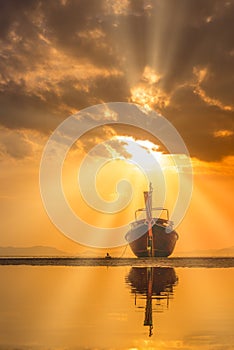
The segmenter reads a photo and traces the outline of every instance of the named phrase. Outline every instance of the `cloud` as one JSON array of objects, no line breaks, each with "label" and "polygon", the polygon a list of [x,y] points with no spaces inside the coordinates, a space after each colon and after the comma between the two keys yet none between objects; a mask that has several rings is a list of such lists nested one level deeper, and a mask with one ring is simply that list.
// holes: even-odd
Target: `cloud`
[{"label": "cloud", "polygon": [[233,135],[234,133],[233,131],[229,130],[225,130],[221,129],[223,130],[218,130],[213,133],[214,137],[228,137]]},{"label": "cloud", "polygon": [[64,115],[59,111],[55,111],[59,108],[56,102],[59,99],[52,93],[47,93],[46,97],[46,101],[41,100],[38,96],[33,95],[29,95],[24,92],[24,84],[18,84],[12,83],[8,85],[7,91],[5,90],[0,93],[1,117],[1,124],[6,127],[15,129],[24,128],[39,130],[47,133],[55,128],[58,124],[58,123],[64,119]]},{"label": "cloud", "polygon": [[6,128],[0,127],[0,158],[2,159],[6,157],[9,157],[13,159],[18,159],[18,160],[30,157],[35,157],[36,153],[41,152],[42,148],[42,140],[36,132],[31,132],[30,135],[24,130],[11,130]]},{"label": "cloud", "polygon": [[130,101],[142,105],[146,108],[156,107],[159,111],[170,103],[170,99],[169,95],[162,90],[159,86],[159,81],[160,83],[161,76],[156,73],[150,66],[146,66],[142,74],[140,81],[136,85],[131,88],[131,94]]},{"label": "cloud", "polygon": [[198,159],[194,158],[192,159],[193,171],[194,174],[210,175],[212,174],[224,176],[232,176],[233,178],[234,173],[233,168],[234,170],[234,156],[227,156],[229,157],[225,157],[222,161],[216,162],[210,162],[202,161]]},{"label": "cloud", "polygon": [[[171,97],[170,105],[164,111],[164,115],[170,119],[183,138],[189,149],[190,155],[207,161],[217,161],[228,155],[233,155],[234,149],[234,138],[232,132],[234,129],[234,112],[224,110],[213,104],[210,105],[196,94],[195,95],[193,86],[185,86],[177,89]],[[214,137],[214,133],[220,129],[230,130],[230,137],[222,138]]]},{"label": "cloud", "polygon": [[8,128],[27,128],[49,133],[63,120],[71,114],[81,109],[97,103],[115,101],[130,101],[149,105],[164,115],[173,123],[184,138],[191,154],[201,159],[212,161],[233,154],[233,135],[226,137],[213,137],[216,130],[234,130],[233,119],[234,108],[233,104],[234,68],[234,38],[232,34],[234,30],[234,1],[204,0],[166,0],[162,1],[138,0],[114,1],[110,0],[68,1],[63,0],[55,2],[21,0],[1,1],[0,28],[1,51],[0,56],[0,123]]},{"label": "cloud", "polygon": [[125,159],[129,159],[133,156],[124,148],[127,144],[126,142],[115,139],[110,139],[106,141],[101,141],[101,143],[95,143],[96,149],[95,147],[87,154],[92,157],[101,157],[106,159],[115,158]]}]

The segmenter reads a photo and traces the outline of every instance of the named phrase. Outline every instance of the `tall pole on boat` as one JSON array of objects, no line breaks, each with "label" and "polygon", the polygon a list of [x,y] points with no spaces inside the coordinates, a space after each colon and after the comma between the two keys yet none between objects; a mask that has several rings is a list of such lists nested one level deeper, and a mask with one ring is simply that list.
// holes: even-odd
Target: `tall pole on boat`
[{"label": "tall pole on boat", "polygon": [[151,337],[153,333],[152,331],[153,329],[152,307],[152,303],[153,287],[153,267],[147,267],[147,295],[145,313],[144,326],[149,326],[149,337]]},{"label": "tall pole on boat", "polygon": [[152,191],[153,193],[152,183],[150,183],[149,190],[144,192],[144,197],[146,209],[146,218],[148,225],[148,231],[147,240],[148,238],[147,247],[150,258],[151,257],[153,256],[153,242],[152,223]]}]

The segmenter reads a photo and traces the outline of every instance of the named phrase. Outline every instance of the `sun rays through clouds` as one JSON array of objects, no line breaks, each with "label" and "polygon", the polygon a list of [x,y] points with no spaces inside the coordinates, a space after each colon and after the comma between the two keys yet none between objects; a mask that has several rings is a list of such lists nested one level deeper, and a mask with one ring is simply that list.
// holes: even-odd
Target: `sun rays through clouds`
[{"label": "sun rays through clouds", "polygon": [[[233,33],[234,27],[234,1],[204,0],[183,1],[179,0],[125,0],[121,1],[107,0],[72,1],[64,0],[55,2],[18,0],[1,1],[0,62],[0,158],[2,166],[0,195],[4,228],[10,235],[2,238],[2,244],[13,242],[12,224],[8,218],[12,212],[17,220],[21,218],[20,231],[26,244],[31,245],[42,238],[53,244],[62,245],[63,238],[56,238],[57,234],[43,216],[43,226],[54,233],[46,239],[31,219],[27,232],[36,230],[37,234],[29,239],[25,229],[26,213],[31,213],[37,223],[42,214],[39,194],[35,195],[31,206],[29,193],[38,191],[38,172],[42,151],[47,139],[54,129],[70,115],[95,104],[111,102],[124,102],[137,103],[147,111],[154,110],[169,120],[176,128],[187,145],[193,165],[196,186],[192,206],[196,215],[190,212],[181,229],[183,237],[190,221],[203,222],[200,202],[206,203],[210,218],[220,212],[217,228],[210,219],[205,222],[208,232],[215,231],[217,246],[222,244],[221,227],[228,231],[231,226],[224,209],[231,215],[229,193],[233,187],[234,167],[234,97],[233,93],[234,47]],[[160,142],[142,130],[113,125],[108,125],[99,129],[95,129],[76,142],[68,156],[69,163],[64,166],[64,186],[74,211],[78,210],[78,199],[82,201],[77,186],[77,169],[82,160],[93,147],[93,156],[89,160],[90,164],[103,155],[117,157],[116,163],[110,163],[100,171],[98,179],[100,196],[108,200],[115,198],[117,176],[127,176],[140,193],[145,185],[145,177],[133,163],[141,159],[147,171],[151,171],[152,159],[162,167],[172,199],[176,199],[178,181],[173,164],[175,155],[170,155]],[[218,208],[214,207],[212,191],[203,184],[211,182],[220,195]],[[116,221],[126,222],[134,208],[130,206]],[[93,212],[83,206],[81,210],[84,219],[89,219]],[[107,108],[102,118],[110,118],[114,121],[116,116]],[[233,244],[233,238],[227,234],[225,244]],[[113,224],[101,215],[100,220],[105,221],[108,228]],[[104,189],[102,183],[105,176],[110,177]],[[136,206],[142,202],[140,195],[135,200]],[[72,250],[75,246],[66,241],[65,245]],[[111,179],[111,164],[116,176]],[[15,236],[16,242],[20,242],[21,236]],[[189,246],[189,240],[184,239],[185,245]],[[22,200],[26,209],[22,211]]]}]

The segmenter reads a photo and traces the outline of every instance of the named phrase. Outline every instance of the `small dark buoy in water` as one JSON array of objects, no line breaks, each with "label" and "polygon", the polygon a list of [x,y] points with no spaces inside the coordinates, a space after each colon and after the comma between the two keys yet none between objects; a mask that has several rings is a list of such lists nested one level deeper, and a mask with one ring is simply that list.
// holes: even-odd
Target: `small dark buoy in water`
[{"label": "small dark buoy in water", "polygon": [[107,251],[107,255],[106,253],[105,259],[111,259],[111,257]]}]

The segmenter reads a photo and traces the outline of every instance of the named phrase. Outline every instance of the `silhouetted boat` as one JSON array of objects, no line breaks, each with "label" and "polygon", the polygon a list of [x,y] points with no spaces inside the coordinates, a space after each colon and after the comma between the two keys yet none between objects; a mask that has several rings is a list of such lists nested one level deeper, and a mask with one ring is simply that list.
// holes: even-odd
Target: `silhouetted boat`
[{"label": "silhouetted boat", "polygon": [[[139,294],[147,294],[149,281],[152,281],[152,296],[158,296],[162,295],[166,291],[172,293],[172,286],[175,285],[178,279],[175,272],[174,268],[168,267],[132,267],[126,279],[127,283],[132,286],[132,292],[136,292]],[[149,279],[149,271],[151,276]]]},{"label": "silhouetted boat", "polygon": [[[153,332],[153,316],[152,318],[153,311],[158,312],[162,312],[164,309],[163,301],[166,301],[166,308],[169,309],[169,301],[173,293],[173,286],[177,283],[178,279],[175,272],[174,268],[152,267],[145,267],[141,268],[137,267],[132,267],[125,281],[131,286],[131,292],[135,294],[135,305],[137,305],[137,294],[144,295],[146,300],[145,311],[144,326],[149,326],[149,336],[152,336]],[[155,306],[153,303],[154,299],[156,301]]]},{"label": "silhouetted boat", "polygon": [[[172,254],[178,237],[177,231],[173,230],[173,222],[169,220],[169,214],[168,209],[163,208],[159,207],[155,208],[152,208],[152,193],[153,191],[151,183],[149,191],[144,192],[145,205],[145,209],[138,209],[135,213],[135,221],[131,225],[131,229],[127,233],[125,237],[129,244],[134,254],[138,257],[167,257]],[[144,219],[137,220],[137,214],[140,212],[146,212],[146,218]],[[159,213],[159,216],[152,216],[152,212],[163,212],[166,214],[166,218],[161,218]]]}]

